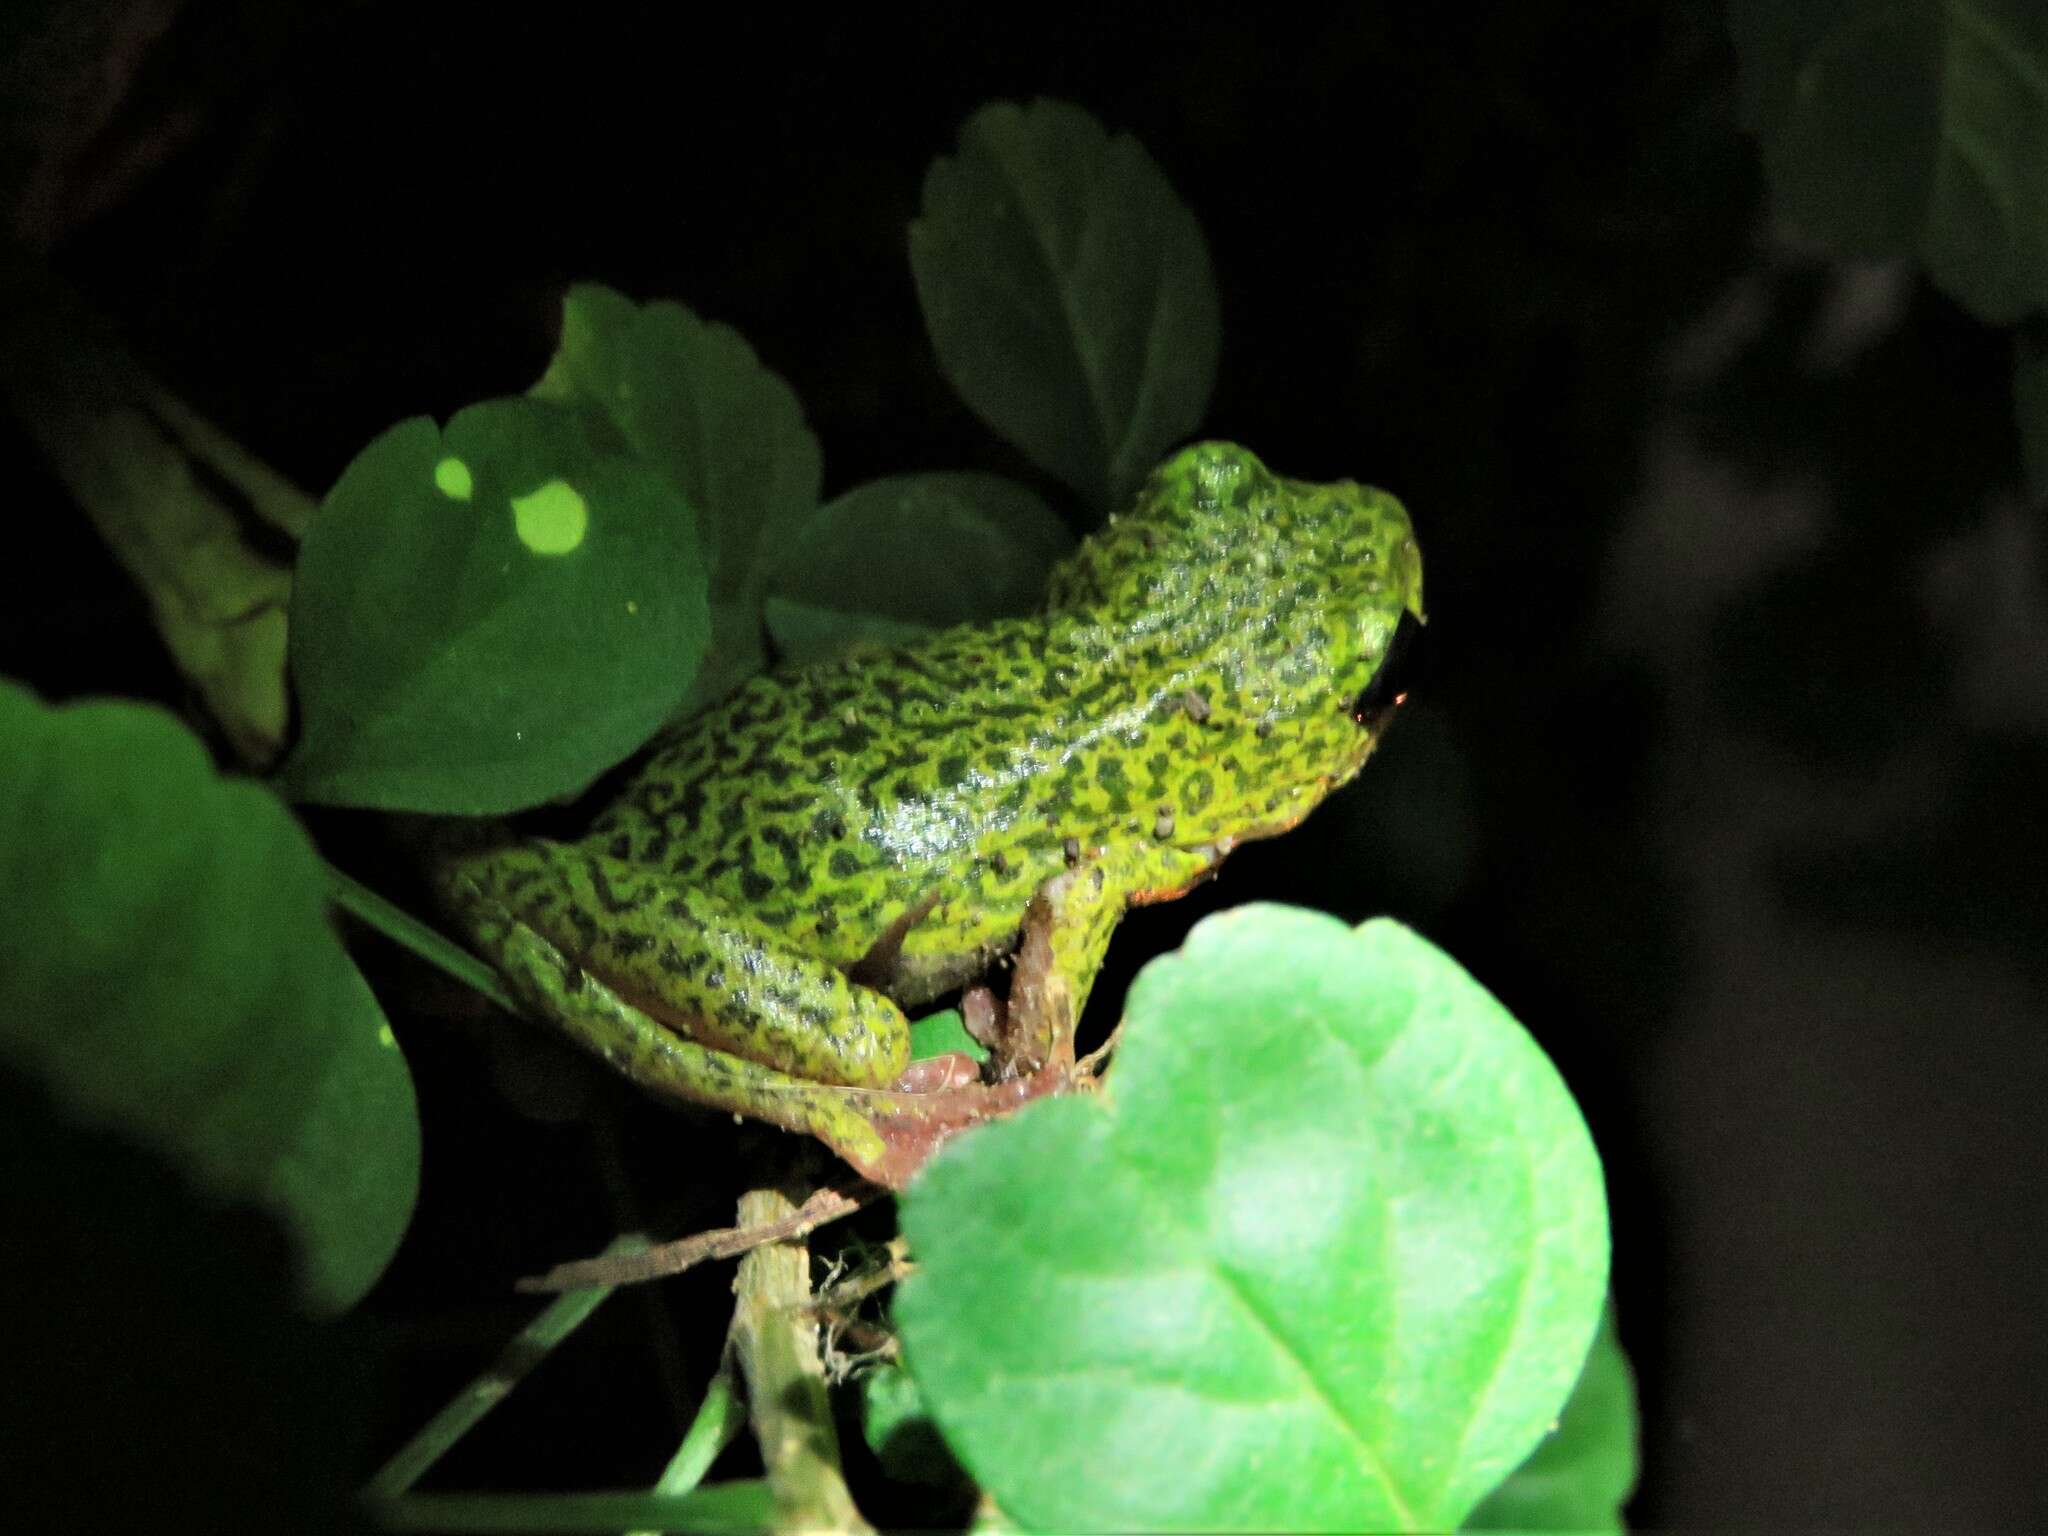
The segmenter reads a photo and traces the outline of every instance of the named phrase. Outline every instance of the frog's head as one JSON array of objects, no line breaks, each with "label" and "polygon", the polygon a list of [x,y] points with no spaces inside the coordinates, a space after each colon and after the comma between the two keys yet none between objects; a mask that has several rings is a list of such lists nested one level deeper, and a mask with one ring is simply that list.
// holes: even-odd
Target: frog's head
[{"label": "frog's head", "polygon": [[1048,602],[1053,611],[1093,613],[1134,642],[1119,662],[1159,679],[1155,729],[1170,726],[1176,700],[1200,727],[1200,758],[1215,767],[1204,795],[1179,807],[1177,838],[1254,837],[1289,827],[1365,762],[1404,694],[1402,654],[1423,618],[1420,556],[1406,510],[1391,494],[1349,481],[1318,484],[1282,479],[1241,446],[1211,441],[1182,450],[1155,470],[1131,507],[1086,541],[1055,574]]}]

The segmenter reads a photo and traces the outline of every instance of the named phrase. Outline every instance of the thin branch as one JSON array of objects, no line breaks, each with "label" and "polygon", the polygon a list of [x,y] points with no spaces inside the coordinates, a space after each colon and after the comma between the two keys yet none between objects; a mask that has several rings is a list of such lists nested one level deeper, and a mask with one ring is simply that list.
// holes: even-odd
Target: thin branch
[{"label": "thin branch", "polygon": [[813,1192],[803,1205],[782,1216],[754,1225],[715,1229],[624,1256],[607,1255],[559,1264],[540,1276],[521,1279],[516,1288],[529,1293],[557,1291],[587,1285],[636,1283],[677,1274],[704,1262],[747,1254],[766,1244],[805,1237],[818,1228],[865,1207],[888,1191],[876,1185],[860,1182],[844,1188],[826,1187]]}]

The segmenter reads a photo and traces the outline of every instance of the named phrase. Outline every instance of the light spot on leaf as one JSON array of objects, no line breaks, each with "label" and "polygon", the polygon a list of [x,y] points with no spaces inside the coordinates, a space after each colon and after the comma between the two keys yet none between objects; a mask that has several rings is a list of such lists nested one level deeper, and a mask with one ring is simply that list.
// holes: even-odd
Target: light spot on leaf
[{"label": "light spot on leaf", "polygon": [[378,1030],[378,1043],[385,1049],[397,1050],[397,1044],[394,1033],[387,1023],[380,1023]]},{"label": "light spot on leaf", "polygon": [[473,493],[473,477],[467,464],[461,458],[450,456],[442,459],[436,464],[433,473],[435,485],[443,495],[458,501],[469,501]]},{"label": "light spot on leaf", "polygon": [[583,496],[564,480],[550,480],[526,496],[512,498],[516,529],[521,542],[537,554],[560,555],[575,550],[583,541],[589,522],[588,506]]}]

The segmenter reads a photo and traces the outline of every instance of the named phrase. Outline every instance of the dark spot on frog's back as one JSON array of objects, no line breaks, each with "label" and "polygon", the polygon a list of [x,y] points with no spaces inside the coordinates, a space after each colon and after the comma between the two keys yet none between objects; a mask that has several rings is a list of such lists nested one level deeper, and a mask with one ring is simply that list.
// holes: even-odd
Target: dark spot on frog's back
[{"label": "dark spot on frog's back", "polygon": [[786,892],[793,895],[799,895],[808,890],[811,884],[810,866],[803,859],[800,838],[785,827],[774,825],[765,825],[756,833],[763,843],[775,850],[782,860],[784,875],[781,883]]},{"label": "dark spot on frog's back", "polygon": [[749,902],[760,902],[776,890],[776,881],[752,867],[741,869],[740,876],[741,895]]},{"label": "dark spot on frog's back", "polygon": [[778,789],[786,785],[797,772],[800,763],[784,742],[764,742],[750,754],[741,771],[744,775],[758,778]]},{"label": "dark spot on frog's back", "polygon": [[616,915],[631,911],[637,906],[641,894],[630,880],[621,888],[603,865],[593,862],[588,868],[588,877],[592,894],[608,914]]},{"label": "dark spot on frog's back", "polygon": [[927,760],[926,751],[921,743],[913,741],[883,755],[876,766],[878,775],[884,773],[914,773],[923,767]]},{"label": "dark spot on frog's back", "polygon": [[623,956],[637,955],[652,949],[657,942],[653,935],[627,930],[619,930],[611,936],[611,947],[614,952]]},{"label": "dark spot on frog's back", "polygon": [[875,740],[876,732],[862,721],[855,720],[849,721],[842,717],[839,721],[837,731],[824,742],[824,750],[837,752],[848,755],[857,755],[867,750]]},{"label": "dark spot on frog's back", "polygon": [[[984,721],[998,725],[1008,722],[1036,723],[1046,718],[1048,711],[1044,699],[1035,692],[1029,697],[1005,700],[1001,695],[977,700],[976,712]],[[1014,732],[1004,731],[1002,735],[1005,740],[1013,739]],[[1020,671],[1019,678],[1027,678],[1028,674]]]},{"label": "dark spot on frog's back", "polygon": [[801,700],[799,718],[806,724],[818,724],[841,712],[829,690],[813,682],[811,686],[804,688],[799,696]]}]

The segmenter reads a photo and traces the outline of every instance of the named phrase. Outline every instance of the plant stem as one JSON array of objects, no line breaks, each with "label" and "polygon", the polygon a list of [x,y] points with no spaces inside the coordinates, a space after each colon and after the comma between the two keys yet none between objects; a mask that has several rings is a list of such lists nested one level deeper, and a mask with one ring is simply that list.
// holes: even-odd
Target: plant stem
[{"label": "plant stem", "polygon": [[112,325],[33,260],[0,250],[0,396],[149,602],[159,635],[239,758],[253,768],[271,764],[283,746],[288,720],[285,665],[290,576],[288,548],[310,520],[313,501],[149,377],[125,348]]},{"label": "plant stem", "polygon": [[654,1486],[655,1493],[674,1496],[691,1491],[701,1483],[720,1453],[738,1437],[746,1422],[744,1410],[734,1386],[730,1366],[724,1364],[708,1385],[705,1397],[676,1452]]},{"label": "plant stem", "polygon": [[[737,1300],[730,1339],[745,1379],[752,1422],[769,1483],[775,1495],[778,1530],[868,1533],[872,1529],[856,1509],[841,1472],[837,1438],[817,1347],[818,1328],[812,1312],[808,1247],[791,1239],[757,1248],[742,1258],[735,1284]],[[752,1227],[792,1218],[799,1205],[778,1189],[749,1190],[739,1201],[738,1225]]]}]

